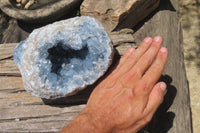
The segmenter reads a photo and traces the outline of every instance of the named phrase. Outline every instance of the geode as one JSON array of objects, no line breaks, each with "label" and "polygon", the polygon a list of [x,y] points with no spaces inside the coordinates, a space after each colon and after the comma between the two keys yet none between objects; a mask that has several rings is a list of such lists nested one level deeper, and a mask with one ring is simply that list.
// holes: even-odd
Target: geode
[{"label": "geode", "polygon": [[32,94],[38,97],[49,99],[53,99],[67,96],[72,95],[88,86],[92,84],[104,74],[112,62],[113,52],[112,42],[104,28],[100,22],[94,18],[86,16],[77,17],[57,22],[38,29],[34,30],[25,41],[20,42],[18,46],[15,48],[13,56],[15,62],[19,68],[22,76],[24,86],[27,91]]}]

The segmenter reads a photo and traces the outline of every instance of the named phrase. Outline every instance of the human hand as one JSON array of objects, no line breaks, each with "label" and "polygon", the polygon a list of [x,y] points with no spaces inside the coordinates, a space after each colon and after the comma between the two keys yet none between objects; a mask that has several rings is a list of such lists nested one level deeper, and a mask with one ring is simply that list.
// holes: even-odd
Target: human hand
[{"label": "human hand", "polygon": [[[131,48],[126,52],[120,60],[118,65],[94,90],[91,95],[85,108],[82,112],[68,127],[65,131],[74,132],[77,125],[79,126],[79,132],[84,132],[92,131],[93,133],[97,132],[102,133],[115,132],[115,133],[119,132],[134,133],[138,131],[150,121],[153,115],[163,100],[164,95],[166,88],[166,84],[162,82],[157,83],[163,71],[167,58],[168,52],[166,48],[161,48],[162,38],[158,36],[153,39],[148,37],[141,43],[137,49]],[[154,61],[155,57],[157,59]]]},{"label": "human hand", "polygon": [[[89,100],[85,109],[82,113],[88,116],[89,118],[97,128],[99,128],[105,132],[136,132],[140,129],[150,121],[153,115],[161,103],[162,103],[166,87],[166,84],[163,82],[156,83],[160,77],[163,71],[167,58],[168,52],[166,48],[161,48],[162,38],[158,36],[152,39],[148,37],[141,43],[137,50],[130,48],[123,56],[120,60],[118,65],[115,70],[95,88],[89,99]],[[156,59],[154,63],[153,62],[156,56]]]}]

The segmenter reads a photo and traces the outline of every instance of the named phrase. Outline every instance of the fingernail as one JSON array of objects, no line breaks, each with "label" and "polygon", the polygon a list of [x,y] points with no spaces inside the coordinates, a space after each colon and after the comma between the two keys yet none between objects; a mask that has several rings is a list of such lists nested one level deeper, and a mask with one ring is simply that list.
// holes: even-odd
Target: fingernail
[{"label": "fingernail", "polygon": [[167,52],[167,48],[163,47],[159,50],[163,53]]},{"label": "fingernail", "polygon": [[130,53],[134,52],[135,49],[134,48],[130,48],[129,51]]},{"label": "fingernail", "polygon": [[165,83],[161,83],[160,86],[161,90],[165,91],[167,87]]},{"label": "fingernail", "polygon": [[145,43],[150,44],[152,42],[152,38],[150,37],[146,37],[144,40]]},{"label": "fingernail", "polygon": [[162,40],[163,39],[159,36],[156,36],[154,39],[155,42],[161,42]]}]

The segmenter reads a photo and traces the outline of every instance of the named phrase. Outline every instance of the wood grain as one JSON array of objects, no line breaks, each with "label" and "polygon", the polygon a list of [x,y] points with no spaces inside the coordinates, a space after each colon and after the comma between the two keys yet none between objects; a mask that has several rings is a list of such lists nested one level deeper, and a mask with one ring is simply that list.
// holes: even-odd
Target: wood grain
[{"label": "wood grain", "polygon": [[17,43],[13,43],[11,44],[6,44],[0,45],[1,52],[0,53],[0,61],[8,58],[12,58],[13,50],[17,45]]},{"label": "wood grain", "polygon": [[84,15],[91,16],[95,17],[102,22],[102,23],[106,28],[108,32],[115,30],[119,30],[125,28],[133,28],[136,24],[142,20],[158,7],[160,0],[103,0],[99,1],[91,0],[84,0],[80,8],[81,14]]},{"label": "wood grain", "polygon": [[169,51],[169,55],[168,59],[163,75],[160,79],[167,83],[168,87],[167,86],[168,91],[165,97],[164,103],[160,107],[151,123],[146,128],[147,132],[158,133],[192,133],[191,111],[190,106],[190,102],[189,91],[184,64],[183,51],[182,47],[183,43],[181,24],[179,20],[178,13],[179,8],[178,5],[178,0],[162,0],[160,7],[143,22],[142,26],[140,25],[136,28],[136,32],[134,35],[134,37],[137,45],[145,38],[143,37],[149,36],[153,37],[157,35],[161,35],[164,39],[163,46],[167,47]]}]

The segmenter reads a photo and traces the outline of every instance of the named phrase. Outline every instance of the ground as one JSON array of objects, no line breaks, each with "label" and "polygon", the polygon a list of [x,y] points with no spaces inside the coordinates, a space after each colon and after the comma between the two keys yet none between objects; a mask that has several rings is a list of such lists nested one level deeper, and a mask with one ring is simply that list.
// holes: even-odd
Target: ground
[{"label": "ground", "polygon": [[191,102],[193,127],[194,133],[199,133],[200,129],[200,121],[199,117],[200,109],[200,0],[179,0],[180,2],[180,16],[182,24],[183,32],[183,39],[184,45],[183,43],[184,54],[185,64],[187,76],[187,78],[189,82],[190,96]]}]

